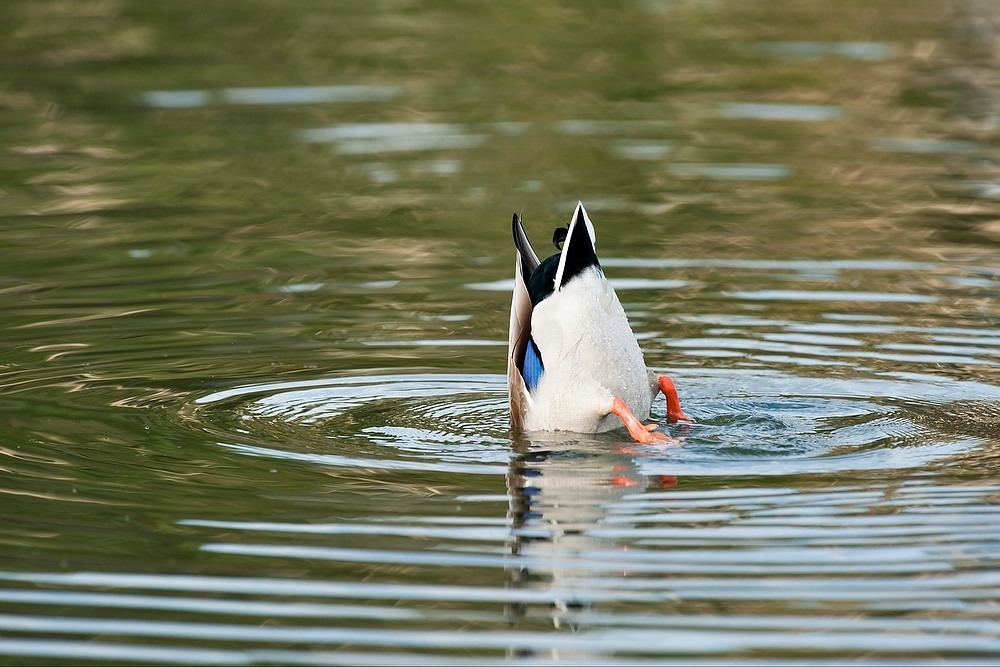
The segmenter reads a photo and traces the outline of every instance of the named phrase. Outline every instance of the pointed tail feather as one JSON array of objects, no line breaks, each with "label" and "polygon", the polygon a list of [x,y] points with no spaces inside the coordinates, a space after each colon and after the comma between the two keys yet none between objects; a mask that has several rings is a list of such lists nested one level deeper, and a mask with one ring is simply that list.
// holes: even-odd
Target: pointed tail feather
[{"label": "pointed tail feather", "polygon": [[569,227],[567,236],[563,244],[554,281],[554,289],[559,290],[573,278],[589,267],[593,266],[600,267],[595,248],[595,238],[592,227],[583,205],[579,202]]},{"label": "pointed tail feather", "polygon": [[521,260],[520,265],[521,277],[525,285],[528,284],[531,274],[540,262],[532,247],[524,229],[519,215],[515,213],[512,220],[512,230],[514,243]]}]

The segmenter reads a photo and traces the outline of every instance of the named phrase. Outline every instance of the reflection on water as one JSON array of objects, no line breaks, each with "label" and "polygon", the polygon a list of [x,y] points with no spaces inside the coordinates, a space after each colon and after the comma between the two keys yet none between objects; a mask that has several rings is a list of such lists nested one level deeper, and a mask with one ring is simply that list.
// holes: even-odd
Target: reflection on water
[{"label": "reflection on water", "polygon": [[669,128],[669,124],[665,121],[647,120],[564,120],[553,123],[553,127],[556,132],[568,135],[605,135],[628,134],[647,132],[657,132]]},{"label": "reflection on water", "polygon": [[986,148],[981,144],[972,141],[952,140],[904,138],[874,138],[871,143],[873,147],[881,150],[901,152],[937,154],[957,153],[957,154],[978,152]]},{"label": "reflection on water", "polygon": [[[504,646],[509,658],[589,659],[621,653],[698,653],[762,648],[803,649],[803,634],[824,651],[862,651],[875,645],[913,652],[895,633],[921,631],[919,645],[931,651],[961,650],[951,633],[976,641],[980,651],[993,651],[991,640],[975,640],[978,623],[847,620],[833,613],[842,604],[882,610],[890,599],[898,610],[991,598],[988,577],[954,575],[962,562],[984,563],[984,535],[996,529],[996,512],[975,509],[1000,486],[944,487],[879,478],[890,471],[919,469],[980,450],[984,437],[925,419],[929,406],[973,405],[1000,401],[1000,390],[978,383],[914,374],[843,380],[766,371],[674,372],[699,424],[671,427],[671,440],[653,447],[621,441],[619,433],[602,437],[553,434],[495,438],[506,466],[458,467],[454,460],[494,460],[488,431],[468,441],[468,422],[488,424],[502,434],[505,397],[501,376],[390,376],[250,386],[201,397],[202,419],[244,412],[239,431],[247,439],[265,438],[278,426],[254,423],[262,416],[301,428],[319,421],[342,438],[397,448],[376,461],[225,445],[240,453],[298,460],[317,465],[436,470],[506,476],[507,496],[466,497],[465,502],[507,503],[507,518],[446,516],[371,517],[367,522],[303,523],[187,518],[177,523],[230,538],[201,544],[202,553],[273,560],[506,571],[506,589],[469,591],[439,588],[442,599],[502,603],[503,616],[483,610],[461,618],[500,623],[503,617],[526,630],[483,636],[463,633],[464,645]],[[307,544],[282,538],[357,536],[438,541],[438,549],[353,547]],[[860,483],[802,488],[758,483],[805,475],[847,475]],[[764,336],[817,349],[819,344],[858,347],[859,338],[802,333]],[[425,599],[414,589],[401,586],[369,591],[330,589],[333,596]],[[322,605],[290,606],[278,611],[289,616],[335,618],[343,610]],[[305,628],[273,639],[341,641],[336,631]],[[783,323],[759,317],[704,318],[728,326],[775,326]],[[573,643],[527,630],[540,622],[573,631]],[[407,636],[376,633],[369,640],[384,645],[415,646]],[[704,617],[695,610],[708,599],[727,606],[723,616]],[[365,418],[351,416],[373,400],[397,403]],[[725,479],[725,486],[683,490],[689,479]],[[644,604],[643,614],[608,612],[608,604]],[[742,607],[764,602],[783,606],[771,616]],[[465,419],[449,428],[433,427],[433,420],[461,413]],[[860,317],[862,321],[892,321],[890,317]],[[404,441],[386,442],[384,435],[404,436]]]},{"label": "reflection on water", "polygon": [[465,126],[456,124],[395,123],[391,124],[349,124],[323,128],[305,130],[299,134],[304,142],[328,142],[334,144],[336,152],[349,155],[375,153],[456,149],[477,147],[487,139],[486,135],[470,135],[465,133]]},{"label": "reflection on water", "polygon": [[732,118],[771,120],[812,121],[834,120],[841,117],[843,111],[840,107],[824,105],[742,103],[728,103],[720,105],[719,110],[722,116]]},{"label": "reflection on water", "polygon": [[672,142],[658,141],[628,140],[617,140],[612,146],[612,152],[615,156],[623,159],[642,160],[656,160],[664,158],[673,150],[674,145]]},{"label": "reflection on water", "polygon": [[256,88],[230,88],[213,91],[196,90],[192,91],[177,90],[173,91],[150,91],[142,93],[139,98],[145,105],[156,108],[187,108],[203,106],[214,103],[261,105],[286,104],[316,104],[340,102],[389,101],[400,96],[402,88],[397,86],[342,85],[340,86],[307,86]]},{"label": "reflection on water", "polygon": [[[0,4],[0,318],[5,344],[0,371],[0,655],[13,662],[413,664],[667,660],[987,660],[1000,652],[998,610],[1000,335],[997,8],[978,0],[742,3],[725,0],[652,0],[589,6],[409,2],[158,3],[18,0]],[[620,296],[650,368],[673,375],[694,425],[661,425],[669,439],[654,447],[627,442],[624,431],[597,435],[513,433],[508,428],[504,362],[513,265],[508,222],[518,210],[540,249],[581,198],[594,216],[603,268]]]},{"label": "reflection on water", "polygon": [[861,60],[883,60],[892,56],[895,50],[892,44],[876,42],[812,42],[792,41],[782,42],[758,42],[757,47],[761,53],[777,58],[816,58],[833,56]]},{"label": "reflection on water", "polygon": [[675,163],[668,166],[670,174],[681,177],[704,177],[722,180],[754,180],[769,181],[783,179],[791,173],[791,166],[778,164],[699,164]]}]

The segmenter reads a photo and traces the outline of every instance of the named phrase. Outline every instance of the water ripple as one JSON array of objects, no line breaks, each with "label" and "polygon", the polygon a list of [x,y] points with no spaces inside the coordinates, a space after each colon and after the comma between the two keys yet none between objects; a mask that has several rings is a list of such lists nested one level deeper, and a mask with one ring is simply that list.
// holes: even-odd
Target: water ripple
[{"label": "water ripple", "polygon": [[[635,472],[643,477],[820,474],[857,470],[895,470],[920,466],[975,450],[983,439],[934,427],[923,415],[924,407],[1000,399],[1000,389],[977,383],[916,374],[894,374],[871,378],[809,378],[776,371],[721,370],[692,372],[683,368],[673,373],[697,425],[669,428],[682,445],[662,451],[645,451],[633,462]],[[506,421],[505,377],[492,375],[393,375],[260,384],[217,392],[195,400],[196,414],[209,431],[218,434],[220,447],[248,456],[346,468],[496,475],[505,474],[512,459]],[[770,341],[730,340],[735,347],[827,356],[874,356],[880,353],[804,344],[808,341],[850,346],[853,340],[808,334],[772,335]],[[572,435],[569,440],[604,448],[621,436],[615,432],[596,436]],[[727,343],[727,338],[670,342],[683,347]],[[664,422],[663,405],[656,403],[651,419]]]}]

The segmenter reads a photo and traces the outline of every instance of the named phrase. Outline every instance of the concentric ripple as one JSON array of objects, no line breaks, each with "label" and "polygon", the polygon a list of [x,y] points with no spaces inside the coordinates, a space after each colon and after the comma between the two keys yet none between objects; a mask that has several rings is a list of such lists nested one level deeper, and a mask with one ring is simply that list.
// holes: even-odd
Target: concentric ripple
[{"label": "concentric ripple", "polygon": [[[640,469],[648,475],[775,475],[918,467],[977,447],[983,438],[960,427],[967,421],[948,416],[958,402],[981,415],[999,416],[993,404],[1000,399],[1000,390],[981,383],[910,374],[905,377],[882,376],[869,378],[804,377],[778,371],[758,370],[724,370],[674,374],[698,423],[694,427],[674,426],[670,430],[682,435],[682,445],[660,456],[642,458]],[[663,420],[662,406],[652,417]]]},{"label": "concentric ripple", "polygon": [[[774,475],[915,467],[973,449],[983,438],[951,427],[950,413],[956,404],[971,405],[983,420],[995,412],[991,402],[1000,402],[1000,389],[979,383],[913,374],[865,378],[805,377],[774,370],[729,369],[693,372],[687,369],[674,373],[689,412],[699,423],[662,426],[678,446],[636,449],[639,471],[646,475]],[[493,474],[502,474],[513,453],[508,425],[505,378],[498,375],[413,374],[369,376],[250,385],[211,394],[195,400],[195,414],[225,448],[245,454],[332,466]],[[578,447],[600,451],[628,437],[622,429],[606,434],[528,434],[529,447],[547,448],[568,438]],[[664,425],[662,397],[652,410],[651,419]]]},{"label": "concentric ripple", "polygon": [[196,412],[221,440],[222,445],[249,455],[308,461],[323,465],[354,467],[502,474],[509,455],[505,377],[494,375],[439,375],[417,374],[373,376],[253,385],[211,394],[196,400]]}]

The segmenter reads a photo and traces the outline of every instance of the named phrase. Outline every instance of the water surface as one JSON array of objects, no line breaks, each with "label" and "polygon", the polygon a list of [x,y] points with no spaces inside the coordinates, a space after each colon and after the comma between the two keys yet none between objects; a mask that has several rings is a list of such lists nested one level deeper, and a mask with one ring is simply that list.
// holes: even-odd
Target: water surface
[{"label": "water surface", "polygon": [[[0,661],[281,664],[706,661],[989,660],[1000,652],[1000,307],[997,10],[981,2],[665,2],[462,4],[426,1],[169,4],[64,1],[4,3],[0,16]],[[599,253],[652,369],[672,375],[694,424],[663,426],[670,439],[651,447],[630,443],[624,431],[597,435],[512,433],[508,426],[504,363],[513,256],[508,220],[519,210],[540,253],[582,199],[597,227]]]}]

